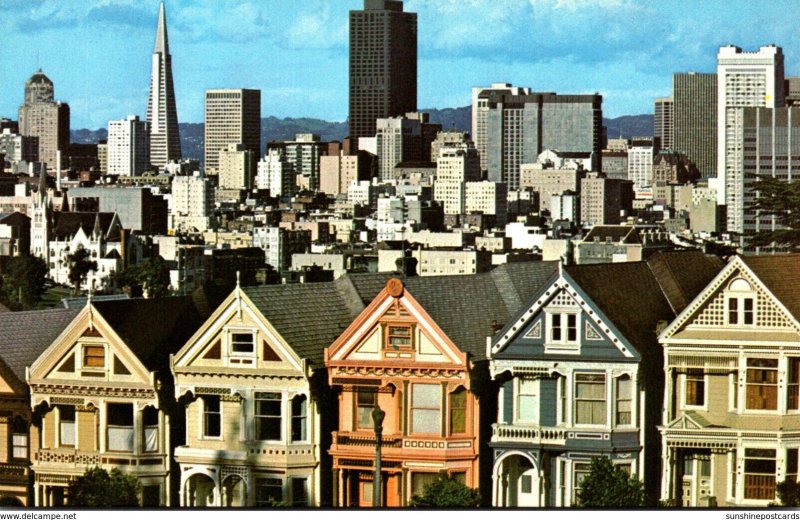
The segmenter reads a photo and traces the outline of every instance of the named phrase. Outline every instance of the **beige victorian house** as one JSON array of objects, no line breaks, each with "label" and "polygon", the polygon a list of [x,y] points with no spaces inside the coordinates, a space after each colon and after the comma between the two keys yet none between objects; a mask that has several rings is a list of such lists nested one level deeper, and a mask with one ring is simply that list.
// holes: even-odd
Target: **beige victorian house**
[{"label": "beige victorian house", "polygon": [[180,467],[180,505],[188,507],[257,507],[283,505],[298,507],[317,506],[323,503],[322,491],[328,484],[322,483],[321,448],[323,432],[329,430],[320,424],[320,399],[329,399],[323,372],[322,351],[350,322],[353,316],[339,297],[334,283],[283,286],[237,287],[212,314],[172,359],[176,399],[185,407],[186,425],[185,443],[175,449],[175,459]]},{"label": "beige victorian house", "polygon": [[776,484],[786,480],[797,481],[800,447],[800,255],[735,257],[659,337],[664,349],[665,388],[663,425],[660,429],[663,441],[662,499],[684,506],[763,506],[776,501]]},{"label": "beige victorian house", "polygon": [[168,358],[203,321],[192,297],[172,297],[154,300],[90,301],[31,365],[27,377],[36,428],[36,441],[31,443],[32,470],[34,474],[33,491],[36,506],[68,505],[67,487],[71,481],[96,466],[109,470],[116,468],[136,476],[142,486],[141,503],[145,506],[166,506],[171,504],[171,443],[174,433],[170,415],[173,407]]}]

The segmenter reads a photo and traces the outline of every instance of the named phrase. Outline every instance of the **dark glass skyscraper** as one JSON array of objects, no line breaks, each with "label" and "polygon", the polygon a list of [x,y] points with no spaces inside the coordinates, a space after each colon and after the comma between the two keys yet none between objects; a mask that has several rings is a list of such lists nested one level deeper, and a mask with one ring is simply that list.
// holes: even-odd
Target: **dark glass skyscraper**
[{"label": "dark glass skyscraper", "polygon": [[164,2],[160,5],[155,46],[152,61],[152,73],[150,95],[148,100],[147,117],[150,127],[150,163],[160,169],[170,161],[178,161],[181,157],[181,147],[171,65],[171,56],[169,51]]},{"label": "dark glass skyscraper", "polygon": [[403,2],[396,0],[364,0],[364,10],[350,12],[349,131],[353,144],[357,146],[358,138],[375,136],[376,130],[376,119],[399,116],[417,109],[417,14],[403,12]]}]

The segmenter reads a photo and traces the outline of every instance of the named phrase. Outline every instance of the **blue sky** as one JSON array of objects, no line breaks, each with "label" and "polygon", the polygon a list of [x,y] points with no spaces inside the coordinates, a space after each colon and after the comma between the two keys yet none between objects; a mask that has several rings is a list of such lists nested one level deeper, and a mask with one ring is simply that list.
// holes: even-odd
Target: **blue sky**
[{"label": "blue sky", "polygon": [[[470,104],[471,87],[503,82],[561,93],[602,93],[606,117],[652,112],[653,98],[671,94],[671,73],[681,71],[714,72],[718,46],[730,43],[751,51],[771,42],[784,47],[787,75],[798,75],[800,59],[800,32],[796,28],[800,7],[796,0],[745,1],[517,0],[407,0],[405,10],[419,13],[418,107],[456,107]],[[262,90],[262,115],[313,117],[341,121],[347,117],[347,13],[363,6],[362,0],[167,0],[167,17],[180,122],[201,122],[205,88],[258,88]],[[37,53],[43,70],[56,84],[56,97],[71,104],[73,128],[98,128],[130,114],[145,115],[159,0],[0,0],[0,116],[15,118],[23,96],[24,81],[37,69]]]}]

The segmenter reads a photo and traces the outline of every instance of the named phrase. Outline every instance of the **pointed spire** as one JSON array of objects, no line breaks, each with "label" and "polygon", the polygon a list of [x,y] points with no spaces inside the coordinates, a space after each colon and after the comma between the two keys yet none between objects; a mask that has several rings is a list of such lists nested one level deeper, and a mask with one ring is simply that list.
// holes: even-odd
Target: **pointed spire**
[{"label": "pointed spire", "polygon": [[161,2],[159,12],[157,30],[154,53],[158,53],[169,54],[168,40],[166,24],[165,7],[164,2]]},{"label": "pointed spire", "polygon": [[97,239],[103,236],[102,228],[100,220],[100,214],[101,213],[97,212],[92,233],[93,237]]},{"label": "pointed spire", "polygon": [[44,202],[47,194],[47,176],[46,167],[44,163],[42,163],[40,172],[38,192],[38,197],[40,202]]}]

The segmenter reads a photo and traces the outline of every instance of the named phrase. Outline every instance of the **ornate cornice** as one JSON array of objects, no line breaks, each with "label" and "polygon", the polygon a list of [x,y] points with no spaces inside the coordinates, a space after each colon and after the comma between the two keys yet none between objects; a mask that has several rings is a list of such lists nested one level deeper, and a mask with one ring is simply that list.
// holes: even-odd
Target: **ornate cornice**
[{"label": "ornate cornice", "polygon": [[365,366],[340,366],[331,368],[333,372],[330,376],[368,377],[391,378],[419,378],[442,379],[467,379],[467,374],[464,369],[452,368],[412,367],[387,367]]}]

